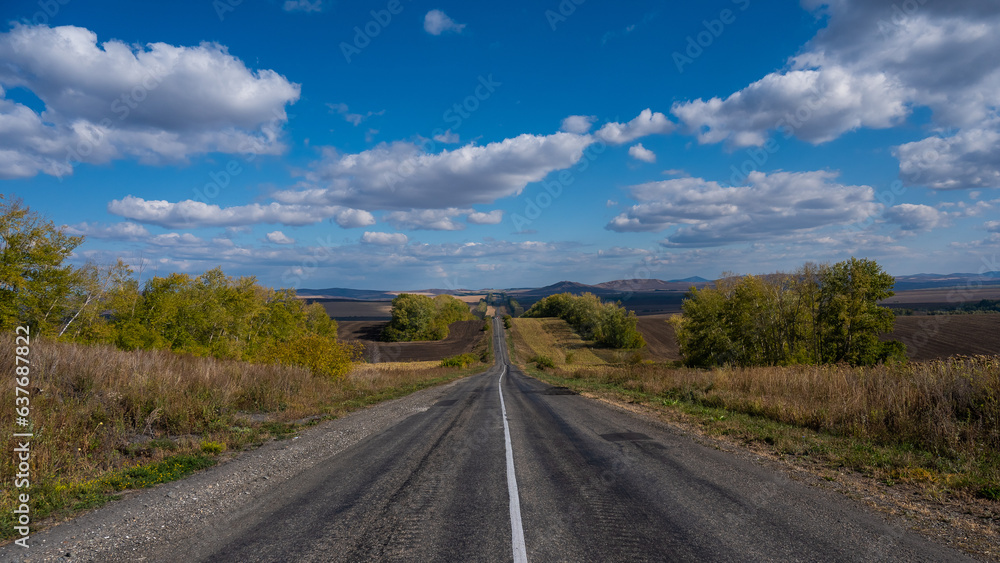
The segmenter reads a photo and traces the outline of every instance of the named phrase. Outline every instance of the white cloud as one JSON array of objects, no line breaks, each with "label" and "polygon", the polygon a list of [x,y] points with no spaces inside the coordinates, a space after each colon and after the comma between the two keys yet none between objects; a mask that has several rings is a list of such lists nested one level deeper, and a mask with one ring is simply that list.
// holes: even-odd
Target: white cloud
[{"label": "white cloud", "polygon": [[204,244],[204,240],[190,233],[167,233],[152,237],[149,242],[154,245],[171,247],[174,246],[196,246]]},{"label": "white cloud", "polygon": [[448,144],[455,144],[459,143],[460,139],[458,134],[453,132],[449,129],[443,133],[437,134],[439,135],[434,135],[433,140],[441,143]]},{"label": "white cloud", "polygon": [[398,233],[371,232],[365,232],[362,237],[361,241],[368,244],[383,245],[392,245],[396,246],[401,245],[405,245],[409,240],[406,234]]},{"label": "white cloud", "polygon": [[430,230],[453,231],[464,230],[465,224],[453,220],[456,216],[470,213],[472,210],[463,210],[456,208],[446,209],[417,209],[409,211],[397,211],[388,214],[383,218],[399,230]]},{"label": "white cloud", "polygon": [[[285,105],[297,101],[300,88],[272,70],[252,71],[220,45],[206,42],[194,47],[179,47],[156,42],[143,47],[112,40],[99,44],[96,34],[84,28],[15,25],[11,31],[0,34],[0,178],[30,177],[42,173],[59,176],[70,174],[74,162],[105,163],[115,159],[134,158],[145,164],[182,161],[191,156],[211,152],[260,154],[280,154],[285,149],[279,138],[286,119]],[[31,91],[46,105],[43,115],[5,98],[4,88],[22,87]]]},{"label": "white cloud", "polygon": [[276,244],[286,245],[293,244],[297,241],[289,237],[280,231],[274,231],[266,234],[266,241]]},{"label": "white cloud", "polygon": [[135,241],[147,238],[150,234],[148,230],[141,225],[131,222],[121,222],[110,225],[83,222],[78,224],[66,227],[66,232],[71,235],[77,236],[81,235],[90,238],[115,240],[124,241]]},{"label": "white cloud", "polygon": [[489,212],[478,212],[470,213],[467,217],[467,221],[472,224],[481,225],[493,225],[501,223],[503,218],[503,210],[493,210]]},{"label": "white cloud", "polygon": [[899,225],[901,230],[912,232],[925,232],[943,225],[947,220],[947,214],[927,205],[906,203],[894,206],[885,210],[884,215],[888,222]]},{"label": "white cloud", "polygon": [[442,11],[437,9],[429,11],[425,16],[424,23],[424,30],[432,35],[438,36],[447,31],[452,31],[460,34],[467,24],[458,24]]},{"label": "white cloud", "polygon": [[225,208],[197,201],[187,200],[175,203],[162,200],[147,200],[130,195],[120,200],[113,200],[108,205],[108,212],[139,222],[171,228],[234,227],[263,223],[277,223],[294,226],[316,223],[332,217],[342,226],[363,226],[375,223],[370,213],[336,206],[289,205],[273,202],[267,205],[253,204]]},{"label": "white cloud", "polygon": [[649,163],[655,163],[656,159],[656,156],[654,152],[644,147],[641,142],[629,148],[628,153],[634,158]]},{"label": "white cloud", "polygon": [[347,209],[340,209],[334,213],[334,219],[337,224],[344,228],[353,228],[369,226],[376,224],[376,220],[370,212],[362,210],[349,208]]},{"label": "white cloud", "polygon": [[283,5],[283,11],[294,12],[298,11],[308,13],[315,12],[322,12],[322,0],[316,0],[312,2],[308,0],[286,0]]},{"label": "white cloud", "polygon": [[491,203],[501,198],[519,194],[528,183],[540,181],[550,172],[567,168],[579,161],[585,148],[593,142],[592,137],[566,133],[558,133],[547,136],[523,135],[482,146],[468,145],[434,154],[424,152],[417,144],[407,142],[383,143],[360,153],[344,155],[329,150],[306,176],[309,183],[326,187],[279,191],[273,197],[278,201],[288,204],[319,205],[343,205],[363,209],[401,210],[466,206]]},{"label": "white cloud", "polygon": [[630,195],[640,202],[612,220],[606,228],[617,232],[674,230],[664,243],[670,245],[718,245],[741,241],[749,241],[805,232],[830,225],[848,225],[870,218],[881,209],[874,201],[874,190],[867,186],[852,186],[835,183],[836,174],[824,171],[793,173],[780,171],[770,174],[751,172],[746,186],[724,187],[716,182],[697,178],[682,178],[642,184],[630,188]]},{"label": "white cloud", "polygon": [[578,134],[585,134],[589,132],[597,116],[572,115],[563,119],[560,129],[561,131]]},{"label": "white cloud", "polygon": [[989,221],[984,224],[986,230],[991,233],[1000,233],[1000,221]]},{"label": "white cloud", "polygon": [[900,178],[909,185],[923,185],[937,190],[983,188],[1000,188],[1000,122],[995,120],[988,125],[995,128],[969,128],[949,137],[931,137],[917,142],[907,143],[896,147],[894,153],[900,163]]},{"label": "white cloud", "polygon": [[359,126],[364,121],[374,116],[380,116],[385,114],[385,110],[381,110],[377,112],[369,111],[365,114],[355,113],[350,112],[348,104],[343,103],[328,103],[327,106],[331,111],[333,113],[340,115],[349,123],[355,126]]},{"label": "white cloud", "polygon": [[663,113],[653,112],[648,108],[641,112],[636,118],[625,124],[615,122],[605,123],[594,135],[599,139],[610,144],[617,145],[631,142],[638,138],[654,134],[663,134],[671,132],[676,126]]},{"label": "white cloud", "polygon": [[910,112],[906,103],[906,90],[894,80],[882,73],[854,74],[841,66],[818,70],[808,69],[771,74],[724,99],[716,98],[674,104],[672,111],[685,125],[689,133],[696,134],[700,143],[724,142],[733,147],[758,146],[764,144],[772,131],[778,131],[788,138],[794,136],[812,143],[824,143],[858,127],[885,128],[898,124]]}]

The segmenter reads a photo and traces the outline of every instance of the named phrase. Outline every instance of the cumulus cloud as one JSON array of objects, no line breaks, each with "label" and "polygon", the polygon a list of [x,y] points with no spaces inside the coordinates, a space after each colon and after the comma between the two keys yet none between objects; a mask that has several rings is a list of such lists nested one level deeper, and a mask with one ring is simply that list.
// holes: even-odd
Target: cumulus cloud
[{"label": "cumulus cloud", "polygon": [[408,211],[397,211],[388,214],[383,218],[399,230],[430,230],[453,231],[463,230],[465,225],[455,220],[456,215],[469,214],[472,210],[463,210],[455,208],[445,209],[419,209]]},{"label": "cumulus cloud", "polygon": [[363,210],[347,208],[345,209],[339,209],[335,212],[333,217],[335,222],[340,226],[344,228],[355,228],[369,226],[376,224],[376,221],[372,213]]},{"label": "cumulus cloud", "polygon": [[656,159],[656,156],[654,152],[644,147],[641,142],[629,148],[628,152],[631,157],[649,163],[655,163]]},{"label": "cumulus cloud", "polygon": [[566,132],[578,134],[585,134],[589,132],[597,116],[573,115],[565,118],[562,122],[560,130]]},{"label": "cumulus cloud", "polygon": [[769,75],[725,99],[715,98],[675,104],[671,111],[701,143],[725,142],[732,147],[758,146],[764,144],[772,131],[779,131],[787,138],[794,136],[815,144],[826,142],[858,127],[885,128],[898,124],[908,113],[905,89],[893,79],[881,73],[855,74],[840,66],[816,70],[797,70]]},{"label": "cumulus cloud", "polygon": [[595,134],[598,139],[612,145],[618,145],[631,142],[638,138],[654,134],[663,134],[671,132],[676,126],[663,113],[653,112],[648,108],[641,112],[637,117],[627,123],[609,122],[602,126]]},{"label": "cumulus cloud", "polygon": [[387,246],[391,245],[395,246],[404,245],[409,241],[408,236],[402,233],[369,232],[365,232],[362,237],[361,241],[368,244],[383,245]]},{"label": "cumulus cloud", "polygon": [[1000,188],[1000,122],[995,120],[987,124],[992,128],[972,128],[963,130],[949,137],[932,137],[896,147],[894,153],[899,161],[901,179],[909,185],[921,185],[940,190],[975,188]]},{"label": "cumulus cloud", "polygon": [[925,232],[944,224],[947,219],[947,214],[927,205],[906,203],[894,206],[887,209],[884,213],[886,220],[891,223],[899,225],[901,230],[912,232]]},{"label": "cumulus cloud", "polygon": [[752,171],[745,186],[724,187],[716,182],[697,178],[680,178],[638,185],[630,188],[630,194],[639,203],[613,219],[605,228],[618,232],[674,230],[664,243],[675,246],[694,245],[708,246],[763,239],[804,232],[831,225],[848,225],[864,220],[878,213],[880,207],[875,201],[872,187],[843,185],[835,182],[836,174],[824,171],[795,173],[779,172],[768,174]]},{"label": "cumulus cloud", "polygon": [[438,36],[445,32],[450,31],[460,34],[467,24],[459,24],[453,20],[442,11],[437,9],[429,11],[425,16],[424,23],[424,30],[432,35]]},{"label": "cumulus cloud", "polygon": [[336,206],[287,205],[275,202],[266,205],[256,204],[223,208],[217,205],[191,200],[186,200],[174,203],[162,200],[148,200],[130,195],[120,200],[113,200],[108,205],[108,212],[142,223],[153,224],[168,228],[235,227],[263,223],[277,223],[294,226],[313,224],[332,217],[343,226],[363,226],[375,223],[370,213]]},{"label": "cumulus cloud", "polygon": [[136,223],[130,222],[122,222],[111,225],[84,222],[66,227],[66,232],[71,235],[78,236],[82,235],[91,238],[124,241],[135,241],[147,238],[150,234],[146,228]]},{"label": "cumulus cloud", "polygon": [[481,225],[493,225],[501,223],[503,218],[503,210],[493,210],[489,212],[476,212],[470,213],[467,217],[467,221],[472,224]]},{"label": "cumulus cloud", "polygon": [[280,231],[274,231],[266,234],[266,241],[276,244],[286,245],[293,244],[297,241],[289,237]]},{"label": "cumulus cloud", "polygon": [[363,209],[403,210],[466,206],[491,203],[500,198],[519,194],[528,183],[540,181],[550,172],[570,167],[581,159],[584,149],[593,142],[592,137],[566,133],[557,133],[549,136],[523,135],[482,146],[468,145],[434,154],[425,152],[416,144],[407,142],[383,143],[361,153],[341,155],[330,150],[305,177],[312,184],[326,187],[279,191],[272,196],[278,201],[287,204],[320,205],[341,205]]},{"label": "cumulus cloud", "polygon": [[[111,40],[99,44],[95,32],[75,26],[58,27],[15,25],[11,31],[0,34],[0,178],[30,177],[42,173],[59,176],[71,174],[73,162],[105,163],[115,159],[134,158],[147,165],[180,160],[210,152],[265,154],[280,154],[285,149],[279,137],[287,116],[284,105],[297,101],[300,88],[272,70],[252,71],[220,45],[206,42],[192,48],[155,42],[142,47]],[[4,88],[27,88],[46,105],[42,114],[6,98]]]}]

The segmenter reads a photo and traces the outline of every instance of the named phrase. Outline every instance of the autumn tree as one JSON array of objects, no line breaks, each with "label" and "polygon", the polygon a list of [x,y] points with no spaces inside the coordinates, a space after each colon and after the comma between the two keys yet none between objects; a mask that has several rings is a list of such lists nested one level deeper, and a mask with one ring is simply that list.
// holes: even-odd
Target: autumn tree
[{"label": "autumn tree", "polygon": [[54,333],[70,309],[69,299],[74,279],[74,269],[63,263],[83,241],[82,237],[71,236],[23,205],[21,201],[0,195],[0,330],[10,330],[19,325],[30,324],[33,333]]}]

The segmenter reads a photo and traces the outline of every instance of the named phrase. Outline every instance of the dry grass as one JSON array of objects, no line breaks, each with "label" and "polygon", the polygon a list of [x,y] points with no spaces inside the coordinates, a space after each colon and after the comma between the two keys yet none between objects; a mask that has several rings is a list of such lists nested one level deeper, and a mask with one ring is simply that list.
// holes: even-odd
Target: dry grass
[{"label": "dry grass", "polygon": [[[136,466],[153,467],[181,456],[196,456],[244,448],[293,431],[298,426],[289,423],[319,416],[334,416],[464,375],[465,371],[438,367],[439,362],[408,362],[376,366],[357,365],[348,375],[337,380],[319,377],[304,369],[184,356],[165,351],[123,352],[113,348],[32,339],[31,351],[31,429],[32,497],[52,510],[35,508],[36,517],[79,502],[66,495],[88,483],[120,483],[103,491],[154,484],[170,477],[107,480],[110,475],[136,474]],[[0,410],[0,428],[14,429],[14,377],[0,378],[0,402],[9,406]],[[0,500],[2,515],[9,516],[13,495],[12,477],[15,473],[13,456],[1,456],[0,473],[5,481]],[[14,347],[4,346],[0,372],[14,374]],[[0,440],[3,451],[11,452],[16,445],[9,431]],[[0,520],[0,537],[9,537],[8,522]],[[201,461],[193,460],[191,467],[205,466]]]},{"label": "dry grass", "polygon": [[557,367],[588,366],[604,365],[606,362],[594,352],[592,348],[574,332],[567,322],[561,319],[547,318],[517,318],[512,320],[512,336],[517,350],[530,351],[526,357],[544,356],[550,358]]}]

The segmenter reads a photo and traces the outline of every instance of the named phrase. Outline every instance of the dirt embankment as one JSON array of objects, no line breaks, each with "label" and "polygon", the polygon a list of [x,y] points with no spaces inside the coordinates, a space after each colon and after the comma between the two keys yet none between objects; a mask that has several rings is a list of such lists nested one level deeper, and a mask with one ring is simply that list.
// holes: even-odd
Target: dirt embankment
[{"label": "dirt embankment", "polygon": [[483,320],[459,321],[449,325],[449,336],[443,340],[426,342],[378,342],[379,335],[388,322],[360,321],[341,321],[338,325],[338,339],[344,342],[357,342],[364,346],[364,355],[367,360],[373,362],[388,362],[437,360],[456,355],[473,352],[485,337],[486,333],[482,331]]}]

